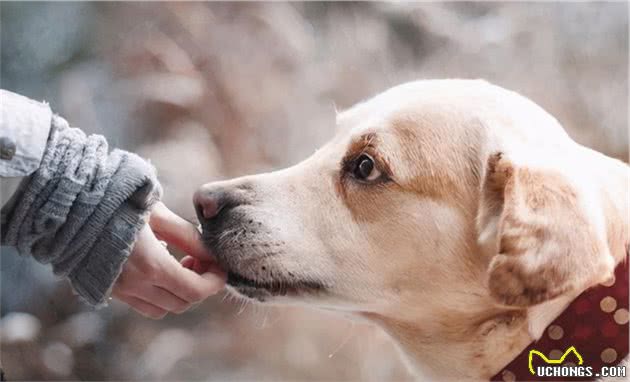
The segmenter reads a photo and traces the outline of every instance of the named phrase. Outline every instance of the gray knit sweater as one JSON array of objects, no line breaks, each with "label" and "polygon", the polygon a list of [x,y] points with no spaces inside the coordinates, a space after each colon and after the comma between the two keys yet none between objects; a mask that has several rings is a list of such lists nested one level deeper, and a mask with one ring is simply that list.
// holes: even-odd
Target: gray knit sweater
[{"label": "gray knit sweater", "polygon": [[135,154],[115,149],[110,154],[105,138],[98,135],[88,136],[78,129],[69,127],[64,119],[52,115],[50,131],[41,162],[37,170],[24,180],[10,201],[2,209],[2,244],[16,247],[21,255],[31,255],[39,262],[51,264],[55,274],[68,277],[76,292],[92,305],[99,305],[104,303],[111,288],[131,250],[137,233],[145,223],[150,207],[161,197],[161,189],[152,166]]}]

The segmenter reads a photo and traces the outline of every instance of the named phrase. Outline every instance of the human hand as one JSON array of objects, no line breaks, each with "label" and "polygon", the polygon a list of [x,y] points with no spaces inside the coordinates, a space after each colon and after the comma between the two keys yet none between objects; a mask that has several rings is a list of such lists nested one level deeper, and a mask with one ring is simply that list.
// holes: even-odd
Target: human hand
[{"label": "human hand", "polygon": [[[133,250],[113,288],[112,296],[126,303],[140,313],[150,318],[159,319],[170,313],[183,313],[193,305],[220,291],[225,285],[226,275],[218,266],[202,243],[200,235],[196,227],[172,212],[163,203],[159,202],[152,209],[149,222],[139,233]],[[180,265],[159,240],[163,240],[186,253]]]}]

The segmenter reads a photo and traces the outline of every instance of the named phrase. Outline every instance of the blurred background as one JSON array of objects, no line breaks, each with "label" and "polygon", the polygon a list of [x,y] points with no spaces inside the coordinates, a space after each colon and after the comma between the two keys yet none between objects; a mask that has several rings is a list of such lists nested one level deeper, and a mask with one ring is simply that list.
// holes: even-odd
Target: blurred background
[{"label": "blurred background", "polygon": [[[628,3],[409,3],[15,3],[1,2],[0,7],[1,87],[46,102],[74,126],[107,136],[111,145],[139,152],[155,164],[165,187],[165,202],[182,215],[192,218],[191,195],[198,185],[212,180],[281,168],[307,157],[334,133],[334,108],[342,109],[394,85],[419,78],[483,78],[526,95],[555,115],[577,142],[628,161]],[[72,379],[103,380],[405,380],[409,378],[393,346],[378,329],[312,310],[260,307],[221,294],[189,313],[156,321],[147,320],[116,303],[95,312],[79,303],[64,281],[55,280],[48,269],[4,249],[1,256],[0,357],[6,377],[13,380]]]}]

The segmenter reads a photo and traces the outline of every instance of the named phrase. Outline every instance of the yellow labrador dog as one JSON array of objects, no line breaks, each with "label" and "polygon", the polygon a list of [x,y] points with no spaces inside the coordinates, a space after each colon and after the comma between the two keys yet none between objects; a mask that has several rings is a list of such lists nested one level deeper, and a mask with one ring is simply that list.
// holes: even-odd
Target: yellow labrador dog
[{"label": "yellow labrador dog", "polygon": [[308,159],[292,167],[274,172],[203,185],[194,197],[205,240],[229,274],[229,283],[233,292],[262,302],[300,304],[349,312],[379,325],[395,340],[413,368],[429,379],[488,379],[503,368],[533,340],[539,337],[552,320],[583,290],[611,279],[615,266],[627,256],[629,237],[629,166],[575,143],[552,116],[525,97],[480,80],[431,80],[402,84],[337,115],[338,134]]}]

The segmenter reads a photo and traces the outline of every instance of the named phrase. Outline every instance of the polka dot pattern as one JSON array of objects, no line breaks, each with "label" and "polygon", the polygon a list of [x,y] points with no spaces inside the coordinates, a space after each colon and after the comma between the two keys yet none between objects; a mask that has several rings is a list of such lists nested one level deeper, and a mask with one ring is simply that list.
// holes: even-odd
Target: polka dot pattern
[{"label": "polka dot pattern", "polygon": [[[547,355],[549,359],[560,359],[568,348],[574,346],[584,360],[583,365],[592,367],[597,373],[603,366],[615,365],[628,355],[629,332],[628,279],[628,260],[617,266],[614,277],[605,282],[582,293],[550,324],[541,338],[531,344],[491,380],[495,381],[533,381],[541,379],[529,372],[529,352],[533,349]],[[575,354],[569,353],[563,365],[577,365],[579,360]],[[548,366],[541,357],[535,356],[532,360],[532,367]],[[564,378],[545,377],[544,381],[560,381]],[[573,378],[570,380],[593,380],[593,378]]]},{"label": "polka dot pattern", "polygon": [[629,321],[630,315],[628,309],[622,309],[619,309],[615,312],[614,317],[615,322],[619,325],[624,325],[628,323]]},{"label": "polka dot pattern", "polygon": [[600,302],[600,307],[602,311],[608,313],[612,312],[616,309],[617,305],[616,301],[613,297],[609,296],[605,296]]},{"label": "polka dot pattern", "polygon": [[560,359],[563,355],[564,353],[565,352],[559,349],[554,349],[549,352],[549,359]]},{"label": "polka dot pattern", "polygon": [[611,348],[607,348],[602,351],[600,355],[601,359],[604,363],[610,364],[614,362],[617,358],[617,353],[615,349]]},{"label": "polka dot pattern", "polygon": [[564,334],[564,330],[558,325],[550,325],[547,331],[549,338],[553,340],[558,340],[562,338]]},{"label": "polka dot pattern", "polygon": [[514,373],[508,370],[504,370],[502,374],[502,381],[507,382],[512,382],[516,381],[516,377]]}]

